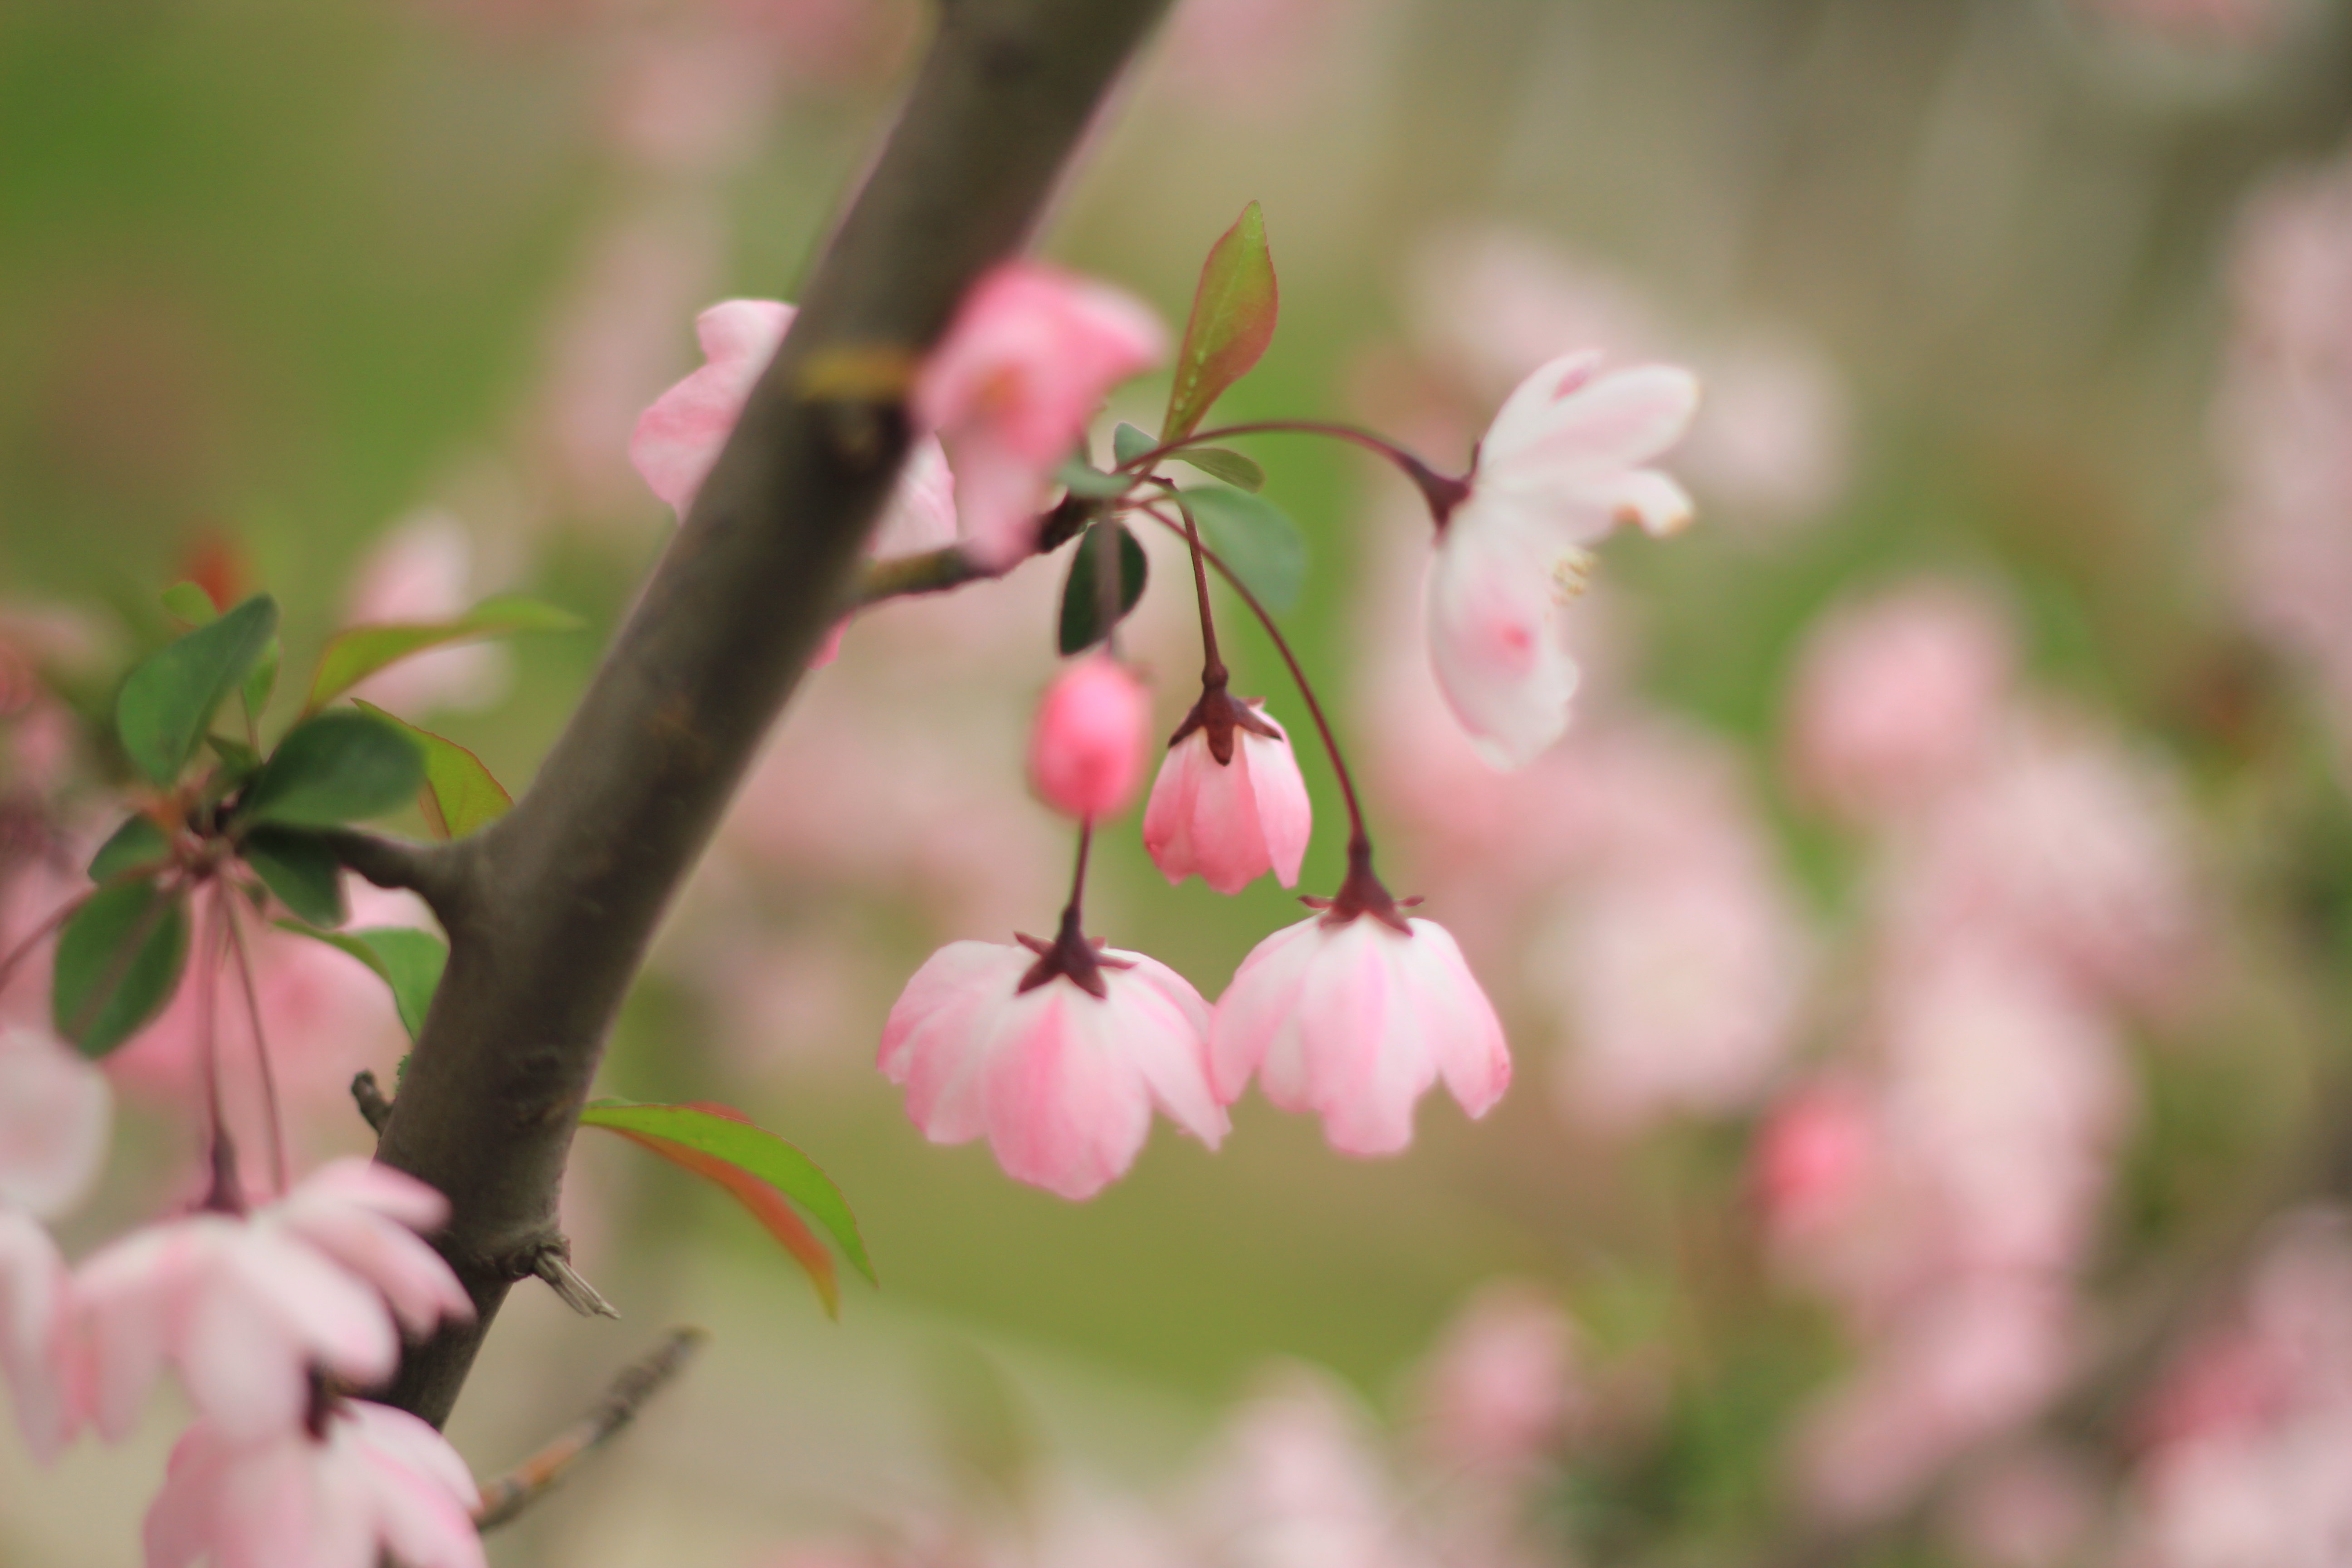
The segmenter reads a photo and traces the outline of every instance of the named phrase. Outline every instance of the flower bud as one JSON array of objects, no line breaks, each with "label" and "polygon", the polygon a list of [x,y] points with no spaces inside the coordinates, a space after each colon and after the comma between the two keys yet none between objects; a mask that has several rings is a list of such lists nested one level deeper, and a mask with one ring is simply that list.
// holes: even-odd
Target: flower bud
[{"label": "flower bud", "polygon": [[1132,802],[1143,777],[1149,696],[1135,677],[1115,660],[1098,653],[1067,664],[1044,695],[1034,729],[1029,761],[1033,784],[1045,803],[1074,818],[1091,819],[1115,815]]}]

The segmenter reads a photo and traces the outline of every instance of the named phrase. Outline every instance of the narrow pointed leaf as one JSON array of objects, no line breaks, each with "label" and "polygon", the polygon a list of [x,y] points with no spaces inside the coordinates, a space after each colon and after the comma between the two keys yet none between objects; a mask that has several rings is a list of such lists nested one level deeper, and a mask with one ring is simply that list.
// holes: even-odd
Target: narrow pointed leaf
[{"label": "narrow pointed leaf", "polygon": [[710,1182],[734,1197],[804,1269],[829,1318],[839,1319],[840,1292],[837,1270],[831,1254],[777,1188],[742,1168],[673,1140],[616,1127],[608,1130]]},{"label": "narrow pointed leaf", "polygon": [[183,581],[165,590],[161,596],[161,603],[167,615],[183,627],[191,629],[206,625],[218,618],[219,611],[207,592],[194,582]]},{"label": "narrow pointed leaf", "polygon": [[341,866],[331,851],[315,836],[290,829],[261,827],[245,836],[237,847],[240,858],[289,911],[316,926],[338,926],[348,917],[341,879]]},{"label": "narrow pointed leaf", "polygon": [[1273,336],[1278,310],[1278,291],[1259,205],[1253,200],[1235,223],[1212,247],[1204,263],[1176,365],[1171,400],[1160,435],[1164,442],[1190,436],[1220,395],[1256,363]]},{"label": "narrow pointed leaf", "polygon": [[[1064,585],[1058,622],[1057,646],[1062,655],[1069,656],[1105,639],[1117,621],[1125,617],[1140,599],[1148,578],[1148,561],[1139,543],[1121,523],[1110,522],[1095,525],[1082,537]],[[1106,532],[1117,535],[1119,561],[1118,603],[1116,616],[1105,619],[1099,557]]]},{"label": "narrow pointed leaf", "polygon": [[236,812],[245,824],[274,823],[292,826],[330,826],[377,816],[407,802],[425,782],[421,747],[399,728],[370,714],[340,710],[310,719],[289,732],[246,790]]},{"label": "narrow pointed leaf", "polygon": [[425,781],[417,797],[420,809],[436,837],[446,840],[464,837],[497,819],[513,806],[512,798],[475,753],[446,738],[422,729],[365,701],[355,700],[356,707],[403,730],[421,747]]},{"label": "narrow pointed leaf", "polygon": [[1121,422],[1114,428],[1113,446],[1115,462],[1122,468],[1159,445],[1150,435],[1131,424]]},{"label": "narrow pointed leaf", "polygon": [[877,1279],[855,1218],[838,1189],[824,1173],[791,1143],[740,1119],[740,1113],[705,1104],[640,1104],[614,1100],[592,1101],[583,1111],[582,1123],[666,1139],[743,1170],[784,1193],[817,1221],[854,1267],[871,1282]]},{"label": "narrow pointed leaf", "polygon": [[187,957],[188,928],[181,894],[164,894],[151,881],[139,881],[100,889],[89,898],[64,928],[58,939],[52,984],[52,1021],[58,1032],[92,1059],[103,1057],[132,1037],[160,1013],[175,990]]},{"label": "narrow pointed leaf", "polygon": [[268,595],[257,595],[207,625],[188,633],[156,651],[131,671],[117,698],[116,728],[129,759],[151,783],[166,787],[173,783],[208,728],[218,707],[257,660],[275,633],[278,609]]},{"label": "narrow pointed leaf", "polygon": [[1073,494],[1095,500],[1115,499],[1126,493],[1135,483],[1131,476],[1101,472],[1073,458],[1055,469],[1055,479]]},{"label": "narrow pointed leaf", "polygon": [[1215,479],[1244,490],[1254,493],[1263,489],[1265,479],[1265,471],[1255,461],[1238,452],[1218,447],[1196,447],[1186,448],[1175,454],[1177,458]]},{"label": "narrow pointed leaf", "polygon": [[521,595],[503,595],[481,602],[461,616],[441,622],[354,626],[339,634],[327,644],[315,670],[304,710],[312,713],[370,675],[410,656],[447,644],[523,632],[575,630],[582,623],[569,612]]},{"label": "narrow pointed leaf", "polygon": [[308,936],[341,950],[374,971],[390,987],[399,1018],[414,1044],[420,1032],[447,963],[447,945],[431,931],[404,927],[373,928],[348,932],[318,930],[292,921],[278,921],[280,929]]},{"label": "narrow pointed leaf", "polygon": [[241,695],[248,723],[257,725],[273,692],[281,664],[282,649],[279,639],[272,637],[243,682]]},{"label": "narrow pointed leaf", "polygon": [[1197,522],[1203,543],[1223,559],[1270,609],[1282,610],[1294,606],[1304,580],[1307,560],[1305,541],[1294,521],[1277,507],[1262,497],[1222,486],[1203,486],[1181,492],[1182,503]]},{"label": "narrow pointed leaf", "polygon": [[142,813],[128,817],[99,849],[89,866],[89,875],[94,882],[106,882],[122,873],[142,866],[159,867],[171,853],[171,839],[153,819]]}]

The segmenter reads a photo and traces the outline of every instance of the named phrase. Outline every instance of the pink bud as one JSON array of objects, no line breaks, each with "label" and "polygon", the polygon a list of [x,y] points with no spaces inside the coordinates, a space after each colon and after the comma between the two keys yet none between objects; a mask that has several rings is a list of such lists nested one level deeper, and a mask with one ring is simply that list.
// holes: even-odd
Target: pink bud
[{"label": "pink bud", "polygon": [[1075,818],[1090,819],[1114,815],[1132,802],[1143,776],[1145,732],[1150,718],[1148,694],[1139,681],[1114,659],[1097,653],[1069,663],[1055,679],[1040,705],[1030,752],[1030,773],[1035,789],[1047,805]]},{"label": "pink bud", "polygon": [[1219,892],[1231,894],[1271,869],[1285,887],[1295,886],[1311,830],[1310,805],[1295,755],[1281,728],[1253,705],[1244,710],[1248,722],[1270,731],[1232,725],[1230,761],[1220,764],[1213,753],[1212,731],[1205,725],[1177,740],[1162,763],[1145,811],[1142,837],[1154,862],[1172,884],[1196,873]]}]

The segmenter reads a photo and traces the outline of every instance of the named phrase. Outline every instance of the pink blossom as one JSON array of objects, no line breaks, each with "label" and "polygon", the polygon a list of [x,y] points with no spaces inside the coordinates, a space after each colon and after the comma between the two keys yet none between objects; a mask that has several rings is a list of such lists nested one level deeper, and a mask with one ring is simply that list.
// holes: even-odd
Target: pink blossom
[{"label": "pink blossom", "polygon": [[1168,352],[1166,331],[1147,306],[1122,292],[1033,261],[1003,263],[976,284],[918,376],[913,406],[919,422],[939,433],[955,471],[958,514],[967,551],[984,566],[1003,567],[1031,551],[1055,468],[1073,452],[1110,387],[1162,359]]},{"label": "pink blossom", "polygon": [[1204,1522],[1209,1538],[1223,1545],[1222,1560],[1240,1568],[1419,1568],[1423,1556],[1401,1527],[1399,1489],[1381,1459],[1362,1408],[1328,1376],[1302,1366],[1285,1366],[1231,1415],[1207,1479]]},{"label": "pink blossom", "polygon": [[1088,820],[1115,815],[1130,804],[1141,783],[1150,699],[1141,684],[1122,664],[1106,655],[1093,654],[1068,663],[1056,676],[1042,700],[1032,731],[1029,774],[1041,799],[1071,817]]},{"label": "pink blossom", "polygon": [[1512,1069],[1500,1023],[1449,932],[1426,919],[1397,920],[1333,910],[1274,932],[1247,955],[1218,1005],[1210,1036],[1210,1068],[1218,1098],[1230,1104],[1255,1072],[1266,1098],[1283,1110],[1320,1114],[1330,1144],[1360,1156],[1396,1152],[1412,1142],[1415,1103],[1440,1077],[1468,1115],[1484,1116],[1507,1088]]},{"label": "pink blossom", "polygon": [[[707,363],[664,393],[639,418],[630,444],[630,458],[653,491],[684,519],[754,387],[782,342],[796,312],[791,304],[739,298],[709,308],[697,318],[697,331]],[[873,540],[872,554],[885,558],[941,547],[954,542],[954,485],[939,442],[918,441]]]},{"label": "pink blossom", "polygon": [[210,1419],[199,1419],[173,1448],[164,1482],[145,1520],[144,1537],[148,1568],[372,1568],[392,1561],[406,1568],[482,1568],[487,1559],[470,1517],[480,1498],[467,1465],[437,1431],[408,1413],[369,1402],[338,1400],[327,1410],[317,1436],[299,1425],[251,1437],[237,1436]]},{"label": "pink blossom", "polygon": [[1429,1447],[1449,1467],[1463,1466],[1505,1475],[1528,1470],[1563,1435],[1580,1396],[1575,1326],[1555,1302],[1526,1286],[1505,1284],[1483,1288],[1446,1327],[1423,1376],[1423,1400],[1430,1427]]},{"label": "pink blossom", "polygon": [[[471,605],[475,563],[472,539],[463,522],[446,511],[428,510],[403,521],[381,539],[361,564],[346,604],[345,619],[349,625],[428,623],[454,618]],[[354,696],[410,714],[435,707],[470,710],[488,707],[503,698],[512,672],[509,650],[489,643],[431,649],[373,675],[353,689]]]},{"label": "pink blossom", "polygon": [[52,1460],[80,1423],[81,1413],[70,1371],[68,1333],[68,1272],[56,1244],[39,1222],[19,1211],[0,1206],[0,1372],[5,1372],[21,1430],[35,1458],[45,1464]]},{"label": "pink blossom", "polygon": [[[1297,760],[1283,730],[1254,700],[1226,730],[1227,761],[1215,756],[1217,736],[1197,708],[1164,759],[1146,806],[1142,838],[1155,863],[1172,885],[1195,873],[1219,892],[1232,894],[1271,869],[1285,887],[1295,886],[1311,833],[1311,807]],[[1203,696],[1232,708],[1239,706],[1219,690]]]},{"label": "pink blossom", "polygon": [[877,1064],[887,1079],[907,1087],[908,1114],[932,1142],[953,1144],[985,1135],[1007,1173],[1072,1199],[1088,1198],[1131,1165],[1146,1138],[1153,1105],[1213,1149],[1229,1125],[1209,1082],[1203,1044],[1210,1019],[1209,1006],[1180,974],[1145,955],[1106,949],[1096,955],[1091,978],[1100,990],[1037,959],[1036,950],[963,940],[941,948],[911,977],[887,1020]]},{"label": "pink blossom", "polygon": [[64,1211],[86,1191],[104,1160],[111,1120],[111,1094],[102,1071],[45,1030],[30,1027],[0,1027],[0,1205],[45,1217]]},{"label": "pink blossom", "polygon": [[1654,364],[1597,375],[1598,354],[1587,352],[1553,360],[1530,375],[1507,397],[1479,448],[1467,495],[1444,521],[1428,581],[1428,623],[1433,663],[1447,701],[1490,765],[1517,768],[1549,747],[1563,732],[1580,674],[1560,634],[1560,608],[1582,593],[1594,562],[1585,547],[1626,520],[1661,535],[1677,531],[1690,519],[1689,500],[1665,474],[1640,466],[1678,440],[1697,407],[1697,382],[1685,370]]},{"label": "pink blossom", "polygon": [[471,1301],[438,1254],[417,1235],[443,1223],[447,1206],[439,1194],[410,1176],[362,1159],[343,1159],[319,1168],[277,1202],[242,1217],[208,1211],[147,1227],[110,1245],[79,1267],[71,1287],[73,1308],[87,1355],[93,1415],[102,1433],[116,1440],[130,1432],[156,1377],[167,1363],[175,1365],[197,1408],[229,1435],[245,1440],[294,1428],[303,1417],[314,1366],[357,1386],[388,1378],[397,1364],[401,1328],[422,1335],[443,1320],[470,1317]]}]

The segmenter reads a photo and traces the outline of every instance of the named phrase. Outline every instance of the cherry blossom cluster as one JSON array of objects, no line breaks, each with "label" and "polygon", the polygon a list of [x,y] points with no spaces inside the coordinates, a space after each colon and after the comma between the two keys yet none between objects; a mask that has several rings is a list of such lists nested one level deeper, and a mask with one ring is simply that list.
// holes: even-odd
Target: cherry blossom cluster
[{"label": "cherry blossom cluster", "polygon": [[[1199,499],[1160,475],[1160,465],[1218,438],[1273,429],[1327,434],[1370,447],[1413,481],[1437,526],[1427,577],[1430,658],[1456,719],[1494,767],[1524,764],[1562,734],[1579,679],[1562,615],[1595,568],[1590,546],[1621,521],[1671,534],[1689,519],[1688,498],[1650,462],[1679,438],[1697,404],[1694,379],[1663,365],[1604,373],[1594,353],[1570,353],[1546,363],[1503,403],[1466,477],[1445,477],[1387,441],[1351,428],[1286,422],[1196,433],[1198,410],[1104,474],[1083,461],[1088,426],[1112,386],[1167,357],[1168,335],[1146,308],[1115,290],[1034,262],[1013,262],[983,279],[908,387],[917,447],[871,545],[877,560],[947,556],[961,575],[997,575],[1087,531],[1064,604],[1096,625],[1043,694],[1029,742],[1029,779],[1040,800],[1078,824],[1077,871],[1055,935],[1011,942],[952,942],[914,974],[886,1022],[878,1062],[928,1138],[949,1144],[985,1136],[1008,1173],[1074,1199],[1093,1195],[1133,1163],[1155,1109],[1213,1148],[1228,1131],[1228,1109],[1254,1079],[1277,1107],[1319,1116],[1331,1145],[1351,1154],[1391,1154],[1410,1143],[1416,1100],[1441,1079],[1468,1114],[1484,1115],[1508,1086],[1511,1064],[1499,1020],[1449,932],[1391,895],[1374,872],[1371,837],[1339,745],[1310,684],[1247,576],[1203,542]],[[1309,797],[1286,731],[1262,700],[1234,697],[1217,641],[1208,576],[1213,567],[1274,637],[1336,772],[1349,819],[1346,878],[1310,918],[1265,938],[1213,1005],[1168,966],[1087,934],[1082,904],[1092,833],[1142,795],[1150,705],[1143,680],[1118,650],[1124,518],[1146,519],[1185,540],[1200,611],[1203,661],[1201,694],[1170,741],[1142,816],[1144,846],[1171,884],[1196,876],[1228,895],[1266,874],[1296,886],[1312,829]],[[647,408],[631,454],[648,484],[683,517],[793,317],[789,305],[734,300],[705,310],[698,325],[707,362]],[[1272,331],[1271,269],[1258,334],[1225,381],[1244,371]],[[1187,367],[1203,331],[1198,310],[1186,338]]]}]

